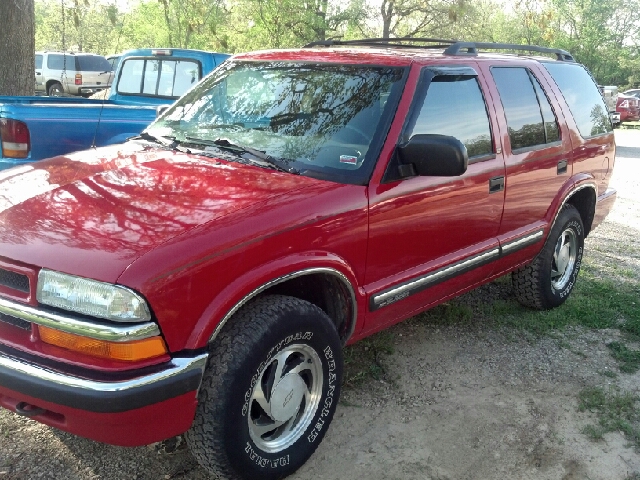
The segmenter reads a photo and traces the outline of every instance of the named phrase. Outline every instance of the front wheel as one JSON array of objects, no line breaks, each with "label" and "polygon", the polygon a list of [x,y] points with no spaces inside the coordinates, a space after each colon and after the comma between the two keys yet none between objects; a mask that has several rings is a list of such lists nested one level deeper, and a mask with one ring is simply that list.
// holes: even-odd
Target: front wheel
[{"label": "front wheel", "polygon": [[540,253],[529,265],[524,266],[512,273],[512,282],[514,291],[519,302],[526,306],[538,309],[548,309],[561,305],[568,297],[575,285],[580,268],[583,253],[584,241],[584,228],[582,220],[575,206],[568,204],[562,208]]},{"label": "front wheel", "polygon": [[315,450],[326,432],[337,405],[342,377],[342,346],[335,327],[329,317],[317,306],[296,298],[274,295],[260,298],[240,309],[214,343],[198,398],[199,403],[194,423],[186,436],[191,452],[200,464],[212,473],[226,478],[273,479],[283,478],[302,466]]}]

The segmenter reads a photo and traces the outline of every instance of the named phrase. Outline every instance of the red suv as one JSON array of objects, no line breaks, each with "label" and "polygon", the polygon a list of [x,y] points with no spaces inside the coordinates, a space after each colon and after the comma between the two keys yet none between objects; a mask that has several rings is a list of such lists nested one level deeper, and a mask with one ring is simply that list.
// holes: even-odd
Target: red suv
[{"label": "red suv", "polygon": [[[125,143],[46,160],[1,172],[0,189],[0,405],[17,413],[85,437],[119,445],[142,445],[184,433],[194,456],[207,470],[224,477],[275,479],[291,474],[309,458],[327,431],[338,402],[342,379],[343,347],[511,271],[516,298],[532,308],[546,309],[562,305],[576,284],[586,237],[611,209],[616,193],[607,187],[615,157],[614,136],[605,103],[588,71],[565,51],[529,46],[401,39],[392,41],[320,42],[301,49],[250,53],[234,56],[175,103],[139,137]],[[530,50],[553,58],[479,52],[494,50]]]}]

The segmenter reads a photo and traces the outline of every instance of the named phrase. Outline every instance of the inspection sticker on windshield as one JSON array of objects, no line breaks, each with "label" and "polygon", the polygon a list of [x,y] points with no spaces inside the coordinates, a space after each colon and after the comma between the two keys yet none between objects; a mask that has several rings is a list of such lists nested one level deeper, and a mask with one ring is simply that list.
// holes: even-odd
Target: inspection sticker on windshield
[{"label": "inspection sticker on windshield", "polygon": [[340,155],[339,159],[340,163],[345,163],[355,165],[357,164],[357,157],[353,156],[345,155]]}]

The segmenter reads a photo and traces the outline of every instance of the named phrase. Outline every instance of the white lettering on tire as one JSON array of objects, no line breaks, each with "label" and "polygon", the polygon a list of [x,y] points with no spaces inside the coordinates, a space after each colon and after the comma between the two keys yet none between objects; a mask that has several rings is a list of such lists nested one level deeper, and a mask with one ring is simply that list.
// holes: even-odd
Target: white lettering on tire
[{"label": "white lettering on tire", "polygon": [[329,375],[327,395],[321,413],[312,430],[307,437],[308,441],[311,443],[315,441],[326,422],[325,418],[329,416],[331,407],[333,403],[333,399],[336,386],[337,375],[335,374],[336,366],[331,348],[328,345],[324,350],[324,354],[328,364]]}]

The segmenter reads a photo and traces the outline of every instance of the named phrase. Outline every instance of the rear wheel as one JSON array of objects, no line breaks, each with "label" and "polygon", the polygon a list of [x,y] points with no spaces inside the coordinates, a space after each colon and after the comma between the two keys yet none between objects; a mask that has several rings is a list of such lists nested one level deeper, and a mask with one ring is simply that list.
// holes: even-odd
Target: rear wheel
[{"label": "rear wheel", "polygon": [[56,82],[52,84],[51,84],[48,89],[48,96],[62,96],[63,94],[63,88],[61,84],[57,82]]},{"label": "rear wheel", "polygon": [[214,343],[199,395],[199,402],[194,424],[186,436],[191,452],[201,465],[211,472],[225,478],[278,479],[293,473],[311,456],[324,436],[337,406],[342,376],[342,352],[340,339],[330,318],[317,306],[296,298],[283,296],[265,296],[242,308],[225,328]]},{"label": "rear wheel", "polygon": [[567,204],[561,210],[543,248],[536,258],[528,265],[524,266],[512,273],[512,281],[514,292],[519,302],[526,306],[538,309],[548,309],[561,305],[568,297],[575,285],[580,268],[584,244],[584,228],[580,215],[574,206]]}]

